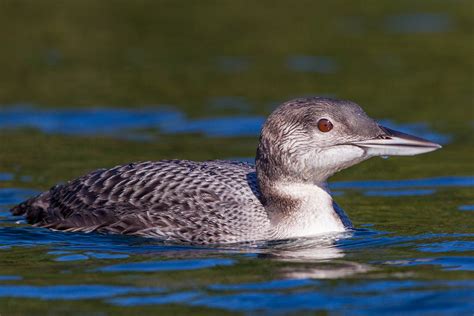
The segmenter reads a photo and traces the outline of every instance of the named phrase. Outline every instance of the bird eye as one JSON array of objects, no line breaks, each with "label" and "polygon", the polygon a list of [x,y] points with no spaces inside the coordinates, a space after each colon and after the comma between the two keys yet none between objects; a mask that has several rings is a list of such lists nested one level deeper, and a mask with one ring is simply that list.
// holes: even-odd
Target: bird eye
[{"label": "bird eye", "polygon": [[318,128],[321,132],[328,132],[333,129],[333,124],[327,119],[320,119],[317,124]]}]

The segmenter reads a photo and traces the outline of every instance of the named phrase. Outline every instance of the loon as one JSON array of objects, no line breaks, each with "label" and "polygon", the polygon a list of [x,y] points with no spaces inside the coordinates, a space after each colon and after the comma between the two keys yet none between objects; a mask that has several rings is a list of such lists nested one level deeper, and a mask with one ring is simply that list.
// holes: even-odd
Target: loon
[{"label": "loon", "polygon": [[31,225],[64,231],[125,234],[156,238],[172,243],[213,244],[248,242],[305,237],[334,232],[343,232],[352,228],[351,222],[342,209],[333,201],[326,180],[335,173],[374,156],[413,155],[429,152],[442,147],[438,144],[381,126],[353,102],[319,97],[294,99],[282,104],[274,110],[263,125],[256,154],[255,166],[251,164],[221,160],[198,162],[183,160],[168,160],[132,163],[95,171],[74,180],[56,186],[12,208],[13,215],[24,215]]}]

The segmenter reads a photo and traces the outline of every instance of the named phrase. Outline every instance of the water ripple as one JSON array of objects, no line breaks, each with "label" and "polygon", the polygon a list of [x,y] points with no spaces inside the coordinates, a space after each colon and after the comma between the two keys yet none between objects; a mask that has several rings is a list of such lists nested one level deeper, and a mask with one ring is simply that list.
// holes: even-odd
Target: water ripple
[{"label": "water ripple", "polygon": [[454,176],[450,177],[440,177],[416,179],[396,180],[373,180],[351,181],[342,181],[329,183],[332,189],[376,189],[380,188],[391,189],[396,189],[418,187],[427,187],[431,188],[438,187],[470,187],[474,186],[474,177],[470,176]]},{"label": "water ripple", "polygon": [[47,300],[70,300],[91,299],[106,298],[115,296],[134,293],[154,293],[162,291],[158,288],[142,288],[121,286],[101,285],[65,285],[43,286],[17,285],[0,285],[0,297],[33,298]]},{"label": "water ripple", "polygon": [[139,262],[120,264],[115,265],[107,266],[97,269],[98,271],[107,272],[148,272],[167,271],[190,270],[203,269],[210,268],[218,266],[226,266],[234,264],[234,260],[228,259],[221,259],[217,258],[215,259],[184,260],[171,260],[163,261],[143,262]]},{"label": "water ripple", "polygon": [[[156,131],[168,134],[197,133],[212,137],[258,136],[265,120],[263,116],[244,115],[200,118],[194,119],[186,118],[184,114],[168,106],[152,107],[137,109],[100,108],[70,109],[42,109],[29,106],[9,106],[0,109],[0,129],[35,128],[47,133],[70,135],[84,135],[88,136],[101,135],[126,139],[144,141],[153,139]],[[389,121],[381,121],[387,126],[404,132],[414,134],[444,144],[451,140],[449,136],[431,131],[426,123],[395,124]],[[243,100],[232,98],[232,100],[221,98],[214,102],[226,106],[241,107],[246,104]]]},{"label": "water ripple", "polygon": [[0,281],[16,281],[24,279],[21,276],[13,275],[0,275]]},{"label": "water ripple", "polygon": [[[261,311],[277,313],[293,310],[296,305],[300,311],[316,311],[320,310],[343,311],[345,315],[388,314],[404,314],[408,311],[415,314],[426,313],[455,313],[464,312],[468,307],[474,307],[472,302],[474,282],[454,281],[446,282],[424,281],[385,280],[381,281],[344,282],[338,285],[326,284],[318,288],[314,287],[300,289],[296,292],[288,292],[275,289],[271,292],[254,290],[234,293],[221,293],[217,295],[209,295],[203,292],[192,291],[168,294],[158,296],[115,298],[108,301],[112,304],[122,306],[131,306],[169,304],[178,302],[187,304],[191,306],[203,306],[239,312],[248,312]],[[422,300],[423,304],[416,303]]]},{"label": "water ripple", "polygon": [[474,211],[474,205],[462,205],[458,207],[459,210],[464,211]]},{"label": "water ripple", "polygon": [[378,196],[389,197],[410,196],[418,196],[431,195],[435,193],[437,191],[429,189],[424,189],[426,190],[376,190],[366,191],[365,190],[364,195],[369,196]]},{"label": "water ripple", "polygon": [[436,252],[434,253],[443,252],[461,252],[474,251],[474,241],[468,241],[464,240],[464,241],[457,240],[455,241],[447,241],[432,243],[423,244],[417,247],[420,251],[429,252]]},{"label": "water ripple", "polygon": [[20,188],[0,188],[0,205],[11,205],[22,202],[24,200],[39,193],[38,191],[30,189]]},{"label": "water ripple", "polygon": [[466,271],[474,271],[474,257],[462,257],[450,256],[448,257],[426,258],[412,258],[400,260],[390,261],[384,262],[387,264],[401,266],[409,266],[428,265],[432,265],[441,266],[442,270],[451,271],[457,270]]},{"label": "water ripple", "polygon": [[338,69],[336,62],[332,58],[323,56],[316,56],[298,55],[296,56],[292,56],[288,58],[287,63],[288,67],[292,70],[298,72],[304,72],[326,74],[330,74],[335,73]]},{"label": "water ripple", "polygon": [[217,291],[237,291],[270,290],[279,290],[295,288],[316,285],[320,283],[314,280],[304,279],[287,279],[283,280],[273,280],[268,282],[240,284],[234,284],[228,285],[220,284],[210,285],[209,289]]},{"label": "water ripple", "polygon": [[10,173],[8,173],[0,172],[0,181],[8,181],[13,180],[14,176]]},{"label": "water ripple", "polygon": [[442,13],[413,13],[411,14],[406,14],[390,16],[386,19],[386,28],[390,31],[398,33],[431,33],[444,32],[450,30],[453,24],[449,15]]}]

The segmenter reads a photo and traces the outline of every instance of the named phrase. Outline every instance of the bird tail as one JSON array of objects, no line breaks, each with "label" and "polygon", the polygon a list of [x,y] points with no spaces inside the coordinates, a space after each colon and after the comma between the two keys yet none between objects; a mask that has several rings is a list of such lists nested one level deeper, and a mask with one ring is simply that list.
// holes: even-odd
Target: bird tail
[{"label": "bird tail", "polygon": [[29,199],[19,204],[11,209],[10,210],[11,213],[16,216],[25,216],[28,222],[33,224],[39,222],[45,218],[48,207],[49,209],[50,200],[50,196],[49,192],[44,192],[44,193]]},{"label": "bird tail", "polygon": [[33,199],[29,199],[29,200],[23,202],[10,209],[11,214],[17,216],[21,216],[25,215],[31,204],[31,202],[29,202]]}]

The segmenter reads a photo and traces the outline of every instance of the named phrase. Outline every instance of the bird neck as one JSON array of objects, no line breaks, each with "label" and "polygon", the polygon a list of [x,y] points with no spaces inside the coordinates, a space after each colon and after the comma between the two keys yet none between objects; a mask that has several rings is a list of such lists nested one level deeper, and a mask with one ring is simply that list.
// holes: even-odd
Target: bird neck
[{"label": "bird neck", "polygon": [[[262,132],[256,156],[256,171],[262,202],[269,216],[275,238],[287,238],[309,236],[321,233],[343,231],[345,230],[343,217],[334,207],[334,203],[326,184],[326,180],[333,172],[333,166],[328,166],[321,163],[325,159],[318,159],[317,153],[311,152],[297,155],[297,159],[293,159],[294,155],[284,150],[267,135]],[[321,165],[314,165],[307,162],[315,160]],[[309,155],[306,160],[305,154]]]},{"label": "bird neck", "polygon": [[340,232],[346,230],[343,220],[340,215],[335,209],[333,200],[325,183],[311,184],[309,183],[285,182],[280,181],[261,188],[264,199],[264,204],[269,216],[272,228],[272,233],[276,239],[303,237],[332,232]]}]

